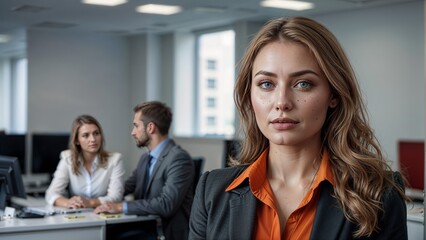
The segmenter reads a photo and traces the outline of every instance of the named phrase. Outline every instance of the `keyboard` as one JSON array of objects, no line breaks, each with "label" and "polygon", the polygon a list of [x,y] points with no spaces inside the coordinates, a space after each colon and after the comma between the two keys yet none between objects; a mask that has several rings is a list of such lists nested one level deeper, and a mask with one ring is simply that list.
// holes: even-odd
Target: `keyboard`
[{"label": "keyboard", "polygon": [[22,211],[18,211],[16,215],[17,218],[43,218],[44,216],[44,215],[31,212],[24,211],[20,210]]}]

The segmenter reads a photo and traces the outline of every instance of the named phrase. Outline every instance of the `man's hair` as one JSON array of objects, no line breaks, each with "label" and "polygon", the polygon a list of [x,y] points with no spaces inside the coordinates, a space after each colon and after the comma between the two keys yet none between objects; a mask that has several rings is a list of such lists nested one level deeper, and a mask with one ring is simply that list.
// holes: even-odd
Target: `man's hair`
[{"label": "man's hair", "polygon": [[146,102],[136,105],[133,109],[135,113],[141,112],[141,120],[144,124],[146,126],[149,122],[153,122],[157,127],[160,133],[160,134],[164,135],[168,134],[171,125],[172,119],[172,113],[170,108],[165,104],[161,102],[157,101],[149,101],[151,102]]}]

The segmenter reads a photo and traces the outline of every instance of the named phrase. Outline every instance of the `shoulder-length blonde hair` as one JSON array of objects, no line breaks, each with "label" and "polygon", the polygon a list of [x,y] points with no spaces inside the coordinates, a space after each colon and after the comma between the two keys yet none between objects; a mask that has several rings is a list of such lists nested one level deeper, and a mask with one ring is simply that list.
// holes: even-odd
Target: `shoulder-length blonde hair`
[{"label": "shoulder-length blonde hair", "polygon": [[89,115],[80,115],[73,121],[71,131],[69,144],[69,148],[71,152],[72,166],[72,171],[75,175],[79,175],[80,173],[79,169],[80,165],[79,158],[82,153],[81,145],[77,145],[78,141],[78,137],[79,129],[85,124],[95,124],[98,129],[101,136],[101,145],[98,152],[99,162],[99,167],[106,167],[107,162],[110,155],[111,154],[104,149],[105,141],[103,131],[101,126],[99,122],[93,117]]},{"label": "shoulder-length blonde hair", "polygon": [[359,225],[354,237],[369,236],[378,229],[379,215],[382,210],[381,198],[387,186],[394,186],[405,200],[404,192],[394,182],[393,178],[388,172],[390,168],[382,155],[380,146],[369,125],[367,114],[356,78],[350,63],[343,49],[333,34],[321,24],[313,20],[303,17],[295,17],[293,18],[281,18],[270,21],[261,29],[251,42],[245,54],[240,63],[240,68],[234,91],[234,99],[240,115],[241,127],[245,135],[238,161],[238,164],[252,164],[269,145],[269,141],[261,132],[256,123],[255,117],[250,98],[251,90],[253,62],[262,48],[269,43],[279,41],[292,41],[304,45],[311,51],[329,83],[333,96],[337,98],[339,104],[334,109],[330,109],[322,130],[322,147],[329,152],[331,165],[335,180],[334,195],[340,203],[346,218]]}]

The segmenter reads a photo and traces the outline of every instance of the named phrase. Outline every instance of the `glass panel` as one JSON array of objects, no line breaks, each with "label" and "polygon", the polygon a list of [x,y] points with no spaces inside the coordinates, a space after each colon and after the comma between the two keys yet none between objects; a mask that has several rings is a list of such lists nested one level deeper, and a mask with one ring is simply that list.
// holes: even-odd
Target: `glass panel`
[{"label": "glass panel", "polygon": [[198,109],[197,113],[198,125],[198,135],[233,135],[235,131],[235,108],[233,102],[233,90],[235,79],[235,71],[234,50],[235,34],[233,30],[228,30],[224,31],[214,32],[200,35],[198,39],[198,96]]}]

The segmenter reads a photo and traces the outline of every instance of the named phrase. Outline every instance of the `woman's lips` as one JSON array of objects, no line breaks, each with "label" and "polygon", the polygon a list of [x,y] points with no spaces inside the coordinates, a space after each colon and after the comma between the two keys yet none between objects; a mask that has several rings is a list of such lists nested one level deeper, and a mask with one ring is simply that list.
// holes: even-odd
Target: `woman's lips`
[{"label": "woman's lips", "polygon": [[295,120],[288,118],[276,118],[278,119],[274,119],[271,123],[273,127],[277,130],[289,130],[295,128],[299,122]]}]

